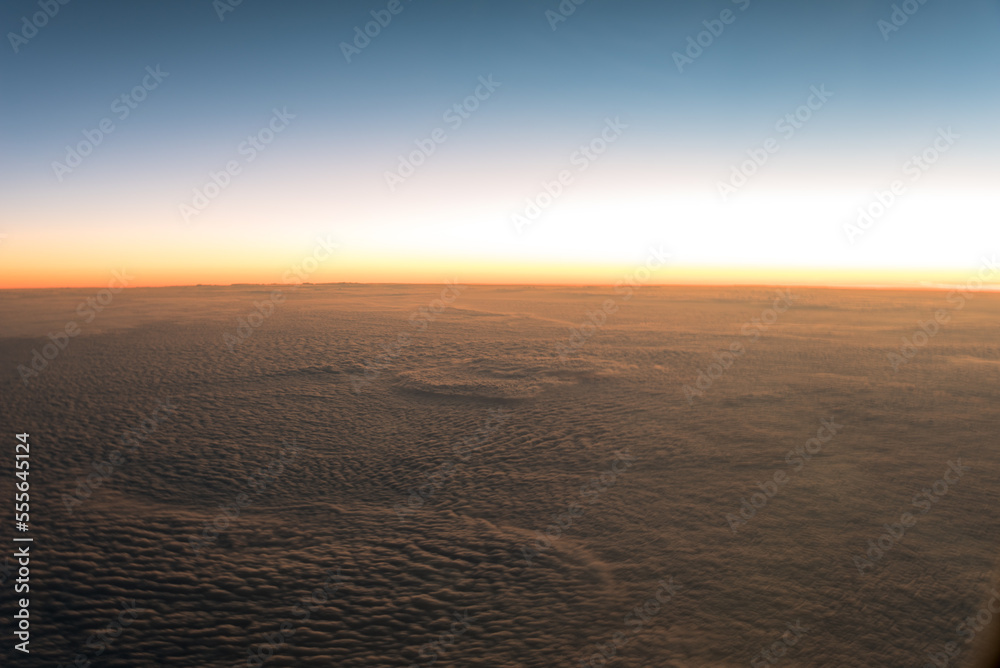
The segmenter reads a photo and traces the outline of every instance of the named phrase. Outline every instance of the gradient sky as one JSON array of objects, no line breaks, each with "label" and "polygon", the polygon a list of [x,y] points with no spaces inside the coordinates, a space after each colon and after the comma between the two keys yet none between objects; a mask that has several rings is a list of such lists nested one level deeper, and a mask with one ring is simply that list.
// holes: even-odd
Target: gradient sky
[{"label": "gradient sky", "polygon": [[[965,281],[1000,245],[1000,85],[1000,2],[980,0],[929,0],[886,40],[877,23],[892,16],[892,2],[727,0],[678,2],[587,0],[553,30],[545,11],[558,11],[559,1],[402,0],[402,11],[348,63],[341,48],[389,0],[340,2],[244,0],[220,19],[210,0],[69,2],[15,52],[9,33],[22,33],[23,17],[40,12],[38,1],[8,0],[0,10],[5,39],[0,48],[2,187],[0,194],[0,287],[99,286],[124,266],[139,285],[276,282],[314,250],[316,237],[333,239],[340,248],[308,280],[382,282],[613,282],[643,261],[651,245],[668,249],[674,257],[654,282],[747,282],[917,285]],[[391,191],[384,176],[438,127],[448,138],[407,181]],[[573,181],[538,219],[518,232],[512,218],[563,169],[572,172]],[[772,136],[781,148],[726,202],[717,185]],[[179,208],[233,159],[242,170],[203,212],[186,221]],[[61,182],[52,166],[107,117],[116,128]],[[906,188],[883,217],[852,241],[847,226],[898,178]],[[673,56],[727,8],[736,18],[680,73]],[[573,152],[599,135],[609,117],[629,127],[583,172],[572,164]],[[296,116],[251,163],[237,147],[268,124],[276,107]],[[907,160],[931,146],[943,127],[959,137],[916,182],[903,170]],[[123,120],[111,105],[157,66],[169,75]],[[490,75],[501,85],[456,129],[442,117]],[[774,125],[807,101],[814,85],[834,94],[788,139]]]}]

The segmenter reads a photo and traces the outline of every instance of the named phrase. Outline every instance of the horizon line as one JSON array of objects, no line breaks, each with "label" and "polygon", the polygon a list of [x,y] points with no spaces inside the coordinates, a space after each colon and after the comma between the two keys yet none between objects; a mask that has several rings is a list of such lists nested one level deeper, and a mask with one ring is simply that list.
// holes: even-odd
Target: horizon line
[{"label": "horizon line", "polygon": [[[975,288],[957,284],[915,285],[885,284],[819,284],[797,283],[650,283],[629,285],[637,289],[654,288],[744,288],[844,290],[925,291],[942,291],[965,289],[978,292],[987,291],[1000,291],[1000,283],[987,283]],[[276,287],[288,289],[304,287],[356,286],[363,287],[439,287],[442,282],[367,282],[341,281],[337,282],[268,283],[190,284],[122,286],[119,291],[167,289],[262,287]],[[473,282],[462,284],[467,287],[566,288],[615,288],[623,283],[619,280],[615,283],[495,283]],[[108,286],[76,286],[0,287],[0,292],[51,290],[105,290]]]}]

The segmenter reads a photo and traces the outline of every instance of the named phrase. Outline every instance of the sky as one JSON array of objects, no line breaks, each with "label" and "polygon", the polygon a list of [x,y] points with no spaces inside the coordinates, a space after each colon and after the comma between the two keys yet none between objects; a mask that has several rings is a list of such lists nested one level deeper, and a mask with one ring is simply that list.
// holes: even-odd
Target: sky
[{"label": "sky", "polygon": [[1000,2],[981,0],[836,1],[746,0],[676,1],[383,0],[342,2],[241,0],[107,1],[9,0],[1,7],[0,84],[0,288],[103,286],[124,268],[135,286],[284,282],[289,274],[311,282],[614,283],[644,264],[652,251],[670,254],[651,282],[920,286],[965,283],[1000,246],[1000,128]]}]

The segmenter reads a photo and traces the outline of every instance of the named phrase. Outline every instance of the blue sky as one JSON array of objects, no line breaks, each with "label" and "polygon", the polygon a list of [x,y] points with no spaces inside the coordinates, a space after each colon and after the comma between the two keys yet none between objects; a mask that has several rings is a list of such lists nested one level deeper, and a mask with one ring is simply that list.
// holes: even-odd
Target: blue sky
[{"label": "blue sky", "polygon": [[[983,247],[995,247],[995,232],[982,224],[996,209],[1000,52],[1000,2],[927,0],[891,34],[878,27],[893,15],[893,2],[655,2],[587,0],[553,29],[545,11],[558,11],[559,2],[400,1],[401,10],[348,64],[341,46],[389,2],[272,2],[245,0],[220,18],[211,1],[67,3],[15,52],[10,40],[39,9],[39,3],[13,0],[0,9],[6,38],[0,59],[5,94],[0,109],[7,251],[44,242],[65,255],[95,234],[117,240],[80,269],[89,277],[124,255],[141,265],[154,238],[164,254],[196,248],[171,260],[194,278],[225,238],[233,252],[285,262],[317,232],[334,232],[357,262],[463,258],[478,254],[495,262],[626,262],[653,241],[667,241],[689,265],[789,266],[953,268],[971,265]],[[905,198],[864,241],[847,245],[842,223],[818,219],[788,248],[719,243],[753,222],[762,236],[787,234],[793,212],[768,214],[805,193],[817,193],[819,210],[843,206],[842,222],[901,174],[901,165],[949,126],[962,137]],[[775,132],[775,121],[805,103],[813,86],[824,86],[834,94],[748,182],[734,202],[696,225],[650,221],[719,207],[718,183]],[[544,214],[528,235],[511,233],[510,217],[567,163],[575,148],[597,135],[608,118],[620,118],[629,128]],[[237,157],[240,142],[266,125],[276,107],[296,118],[191,225],[177,211],[212,174]],[[443,112],[473,94],[481,77],[492,75],[501,85],[396,192],[386,188],[385,173],[442,123]],[[116,128],[61,182],[52,165],[108,116]],[[112,101],[141,83],[149,66],[170,73],[124,120],[113,119]],[[732,21],[679,73],[674,57],[726,10]],[[951,229],[946,239],[915,246],[904,231],[915,214],[914,230]],[[960,205],[959,222],[939,220],[951,202]],[[149,280],[153,284],[171,262],[150,263]],[[325,278],[350,280],[349,261]]]}]

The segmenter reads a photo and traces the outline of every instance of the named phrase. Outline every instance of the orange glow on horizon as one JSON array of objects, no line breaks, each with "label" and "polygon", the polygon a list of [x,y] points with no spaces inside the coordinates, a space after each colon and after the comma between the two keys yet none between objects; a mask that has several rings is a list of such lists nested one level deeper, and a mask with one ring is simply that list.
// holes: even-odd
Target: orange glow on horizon
[{"label": "orange glow on horizon", "polygon": [[[976,280],[976,268],[923,270],[908,268],[886,269],[858,268],[854,269],[785,267],[717,267],[668,264],[662,268],[648,273],[640,269],[643,263],[515,262],[481,259],[393,260],[332,257],[312,273],[304,272],[302,259],[282,263],[273,258],[251,262],[230,258],[227,263],[192,262],[180,269],[163,259],[145,264],[108,263],[105,269],[62,264],[58,267],[30,264],[7,263],[0,274],[0,289],[102,288],[107,286],[117,270],[130,277],[127,287],[177,287],[201,285],[226,286],[235,284],[290,285],[299,282],[318,284],[354,283],[363,284],[440,284],[450,280],[469,285],[594,286],[611,286],[623,281],[643,286],[789,286],[846,288],[946,289]],[[989,289],[1000,288],[1000,276],[987,276],[983,285]]]}]

